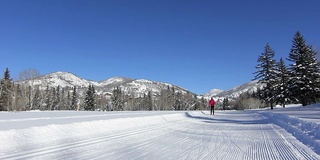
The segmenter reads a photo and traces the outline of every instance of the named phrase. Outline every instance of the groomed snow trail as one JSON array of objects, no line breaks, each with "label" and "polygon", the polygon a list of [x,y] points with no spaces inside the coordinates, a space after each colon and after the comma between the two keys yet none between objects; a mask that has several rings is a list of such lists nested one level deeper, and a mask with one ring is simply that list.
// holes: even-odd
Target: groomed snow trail
[{"label": "groomed snow trail", "polygon": [[[229,112],[217,112],[214,116],[203,114],[209,112],[193,112],[157,115],[152,115],[139,118],[134,117],[130,118],[119,118],[87,122],[93,126],[97,124],[102,127],[110,127],[113,123],[118,128],[97,133],[93,132],[82,136],[78,135],[72,138],[60,135],[53,140],[30,142],[36,139],[35,134],[23,133],[32,131],[27,128],[15,130],[10,130],[0,131],[1,139],[6,138],[17,142],[13,142],[6,147],[0,147],[0,159],[189,159],[222,159],[226,160],[243,159],[251,160],[274,159],[283,159],[287,160],[302,159],[320,159],[320,156],[303,144],[290,134],[280,127],[271,123],[269,119],[253,112],[242,112],[233,111]],[[72,129],[80,127],[84,125],[83,123],[75,123],[73,124],[58,124],[58,131]],[[43,132],[49,126],[41,126],[31,129],[35,132],[38,130]],[[54,130],[47,131],[48,137],[53,134]],[[88,132],[91,128],[83,129],[79,132]],[[140,124],[133,125],[133,122],[139,122]],[[0,140],[2,146],[5,140]],[[107,122],[110,126],[103,126]]]}]

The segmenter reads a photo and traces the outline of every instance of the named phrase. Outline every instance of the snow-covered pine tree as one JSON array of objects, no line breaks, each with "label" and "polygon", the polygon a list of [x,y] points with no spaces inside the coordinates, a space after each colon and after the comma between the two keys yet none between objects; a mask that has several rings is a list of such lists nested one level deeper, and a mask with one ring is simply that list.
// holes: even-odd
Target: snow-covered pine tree
[{"label": "snow-covered pine tree", "polygon": [[288,100],[289,97],[288,84],[289,77],[288,70],[283,59],[281,58],[279,62],[276,65],[277,72],[276,73],[276,82],[274,86],[276,93],[276,102],[281,104],[284,109],[285,107],[285,105]]},{"label": "snow-covered pine tree", "polygon": [[88,89],[86,93],[86,96],[84,101],[85,107],[84,105],[84,110],[93,111],[95,110],[95,89],[93,85],[89,85]]},{"label": "snow-covered pine tree", "polygon": [[319,98],[319,83],[320,71],[319,64],[316,58],[316,51],[313,50],[312,47],[307,45],[306,41],[302,35],[298,31],[294,37],[292,47],[289,56],[288,60],[292,62],[289,66],[289,76],[290,74],[289,83],[289,89],[292,97],[304,106],[310,104],[315,103],[317,98]]},{"label": "snow-covered pine tree", "polygon": [[273,108],[273,102],[275,101],[275,97],[274,84],[276,83],[275,79],[276,69],[276,62],[274,59],[275,52],[274,51],[270,46],[268,43],[265,48],[263,53],[259,56],[258,60],[258,64],[255,69],[259,70],[253,74],[256,74],[254,80],[259,80],[258,83],[261,83],[265,85],[261,91],[262,93],[262,100],[269,104],[272,110]]}]

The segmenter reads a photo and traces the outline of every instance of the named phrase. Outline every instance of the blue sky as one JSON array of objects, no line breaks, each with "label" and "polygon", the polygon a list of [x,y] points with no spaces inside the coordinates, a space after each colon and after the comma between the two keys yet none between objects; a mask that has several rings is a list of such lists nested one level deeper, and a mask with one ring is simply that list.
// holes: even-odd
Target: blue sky
[{"label": "blue sky", "polygon": [[189,0],[52,0],[0,0],[0,53],[1,57],[0,70],[4,71],[7,66],[13,78],[18,78],[19,73],[26,69],[37,69],[42,75],[58,71],[67,71],[87,79],[99,81],[118,76],[134,78],[141,78],[174,84],[199,94],[205,93],[214,88],[226,90],[248,82],[253,79],[258,57],[263,51],[265,46],[268,42],[276,53],[276,59],[287,58],[290,50],[294,34],[299,30],[306,39],[308,44],[318,47],[320,46],[320,0],[293,0],[287,1],[271,0],[267,1],[247,0],[211,0],[205,1]]}]

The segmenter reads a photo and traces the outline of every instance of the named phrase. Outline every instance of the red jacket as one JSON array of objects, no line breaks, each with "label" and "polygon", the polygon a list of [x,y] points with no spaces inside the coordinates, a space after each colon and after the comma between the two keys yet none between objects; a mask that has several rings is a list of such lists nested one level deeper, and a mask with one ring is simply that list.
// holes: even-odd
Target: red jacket
[{"label": "red jacket", "polygon": [[212,98],[209,102],[209,103],[210,106],[214,106],[215,104],[215,102]]}]

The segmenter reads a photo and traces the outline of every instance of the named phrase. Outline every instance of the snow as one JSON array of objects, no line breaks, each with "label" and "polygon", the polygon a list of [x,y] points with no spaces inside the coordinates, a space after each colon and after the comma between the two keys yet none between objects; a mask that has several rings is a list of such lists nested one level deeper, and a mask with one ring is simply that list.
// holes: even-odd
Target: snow
[{"label": "snow", "polygon": [[210,99],[210,95],[211,97],[214,96],[215,96],[221,93],[222,91],[223,93],[223,90],[217,89],[213,89],[208,92],[210,93],[207,93],[203,96],[206,97],[208,99]]},{"label": "snow", "polygon": [[106,80],[99,82],[101,86],[105,86],[115,84],[119,84],[127,82],[125,81],[129,81],[132,79],[120,77],[112,77],[114,78],[110,78]]},{"label": "snow", "polygon": [[223,159],[227,160],[242,159],[320,159],[320,127],[320,105],[315,105],[304,107],[300,105],[294,105],[284,109],[277,107],[273,110],[220,111],[215,111],[215,116],[209,115],[209,111],[161,111],[107,112],[63,111],[4,112],[0,112],[0,159]]},{"label": "snow", "polygon": [[211,90],[209,93],[204,94],[204,98],[209,99],[212,97],[215,99],[222,99],[224,98],[235,99],[241,95],[241,94],[246,93],[250,93],[255,92],[263,86],[263,84],[259,83],[258,84],[258,80],[255,80],[233,88],[229,90],[223,90],[225,91],[220,90],[220,91],[216,89]]},{"label": "snow", "polygon": [[101,85],[97,82],[83,79],[71,73],[67,72],[53,72],[55,73],[48,74],[44,76],[39,77],[32,80],[28,80],[19,82],[19,83],[23,83],[29,85],[41,86],[42,88],[46,88],[47,84],[48,85],[52,87],[56,87],[60,86],[61,87],[65,87],[69,86],[70,87],[77,86],[82,87],[86,87],[90,85],[100,86]]},{"label": "snow", "polygon": [[46,89],[47,86],[52,87],[76,87],[79,94],[82,95],[85,93],[86,89],[89,85],[94,85],[97,93],[100,94],[112,93],[112,92],[115,87],[119,87],[124,93],[132,95],[136,97],[140,97],[148,94],[149,90],[155,95],[159,95],[162,90],[174,87],[176,92],[180,92],[185,95],[188,91],[185,89],[178,86],[167,83],[161,82],[152,81],[144,79],[135,79],[120,77],[115,77],[111,78],[98,82],[84,79],[73,74],[68,72],[55,72],[50,74],[35,78],[36,79],[22,81],[18,81],[15,83],[35,86],[40,86],[40,89]]}]

